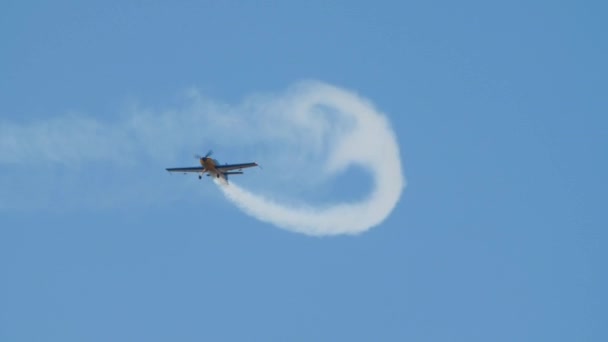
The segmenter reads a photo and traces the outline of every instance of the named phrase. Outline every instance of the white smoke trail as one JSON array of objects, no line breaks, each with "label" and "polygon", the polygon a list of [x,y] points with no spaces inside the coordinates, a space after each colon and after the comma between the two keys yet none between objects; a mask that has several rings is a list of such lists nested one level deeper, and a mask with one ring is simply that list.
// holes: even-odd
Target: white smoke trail
[{"label": "white smoke trail", "polygon": [[[291,88],[283,94],[252,96],[238,106],[225,105],[203,97],[193,91],[183,107],[158,112],[134,107],[114,123],[76,114],[28,123],[16,123],[0,119],[0,165],[8,166],[1,169],[0,186],[8,190],[0,194],[0,209],[32,204],[31,198],[37,198],[43,208],[47,203],[66,203],[70,194],[76,203],[84,203],[82,193],[84,179],[104,179],[98,183],[86,182],[86,194],[93,205],[119,203],[123,206],[130,201],[140,202],[144,191],[148,202],[165,199],[167,193],[175,194],[175,183],[160,181],[161,171],[195,152],[205,153],[199,148],[213,144],[227,157],[236,162],[254,157],[263,164],[269,177],[260,182],[254,178],[246,178],[268,193],[285,197],[287,187],[316,189],[351,166],[360,167],[369,171],[373,181],[371,193],[360,201],[325,205],[288,205],[233,184],[219,187],[227,198],[249,215],[291,231],[314,235],[357,234],[380,224],[393,210],[405,186],[397,141],[386,117],[364,99],[349,91],[319,82],[305,82]],[[55,179],[23,178],[26,170],[30,170],[33,163],[39,175],[63,173],[61,169],[71,174],[60,183]],[[54,197],[54,193],[61,194],[61,201]],[[43,186],[46,196],[39,196]]]},{"label": "white smoke trail", "polygon": [[[353,164],[366,168],[371,172],[374,182],[374,188],[368,198],[356,203],[338,204],[323,208],[288,206],[252,193],[234,184],[227,185],[217,182],[227,198],[247,213],[259,219],[292,231],[313,235],[357,234],[379,224],[391,213],[398,201],[405,184],[402,174],[398,145],[394,135],[385,117],[364,100],[349,92],[328,85],[317,84],[302,90],[291,100],[289,105],[293,110],[288,117],[294,131],[301,129],[308,129],[314,122],[319,128],[316,135],[327,135],[334,138],[326,147],[330,149],[326,164],[326,170],[332,173],[342,170]],[[326,108],[323,113],[318,113],[318,108]],[[329,137],[320,137],[325,141]],[[329,119],[338,120],[331,123]]]}]

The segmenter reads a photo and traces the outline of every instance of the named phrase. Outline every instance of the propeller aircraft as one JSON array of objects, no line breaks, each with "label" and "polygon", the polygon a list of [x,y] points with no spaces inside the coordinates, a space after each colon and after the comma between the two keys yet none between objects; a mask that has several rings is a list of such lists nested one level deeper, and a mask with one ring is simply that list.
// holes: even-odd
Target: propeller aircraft
[{"label": "propeller aircraft", "polygon": [[205,156],[195,155],[194,157],[199,160],[201,167],[189,167],[169,168],[165,169],[169,172],[185,173],[198,173],[198,178],[201,179],[203,174],[207,173],[207,176],[212,176],[216,178],[221,178],[227,182],[229,175],[236,175],[243,174],[242,169],[258,166],[256,162],[233,164],[227,164],[221,165],[217,160],[210,157],[213,153],[210,149]]}]

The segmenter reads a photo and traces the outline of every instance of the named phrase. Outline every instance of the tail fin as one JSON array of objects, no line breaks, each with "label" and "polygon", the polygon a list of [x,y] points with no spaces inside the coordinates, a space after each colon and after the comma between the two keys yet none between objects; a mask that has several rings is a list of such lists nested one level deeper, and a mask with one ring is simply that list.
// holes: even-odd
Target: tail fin
[{"label": "tail fin", "polygon": [[227,184],[228,182],[229,175],[234,175],[243,174],[243,172],[241,171],[227,171],[222,173],[223,176],[226,181]]}]

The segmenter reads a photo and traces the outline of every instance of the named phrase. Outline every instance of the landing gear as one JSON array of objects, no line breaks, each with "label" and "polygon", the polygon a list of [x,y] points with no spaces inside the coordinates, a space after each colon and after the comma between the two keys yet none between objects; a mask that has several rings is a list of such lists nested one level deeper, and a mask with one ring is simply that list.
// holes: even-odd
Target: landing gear
[{"label": "landing gear", "polygon": [[201,175],[198,175],[198,176],[199,181],[202,177]]}]

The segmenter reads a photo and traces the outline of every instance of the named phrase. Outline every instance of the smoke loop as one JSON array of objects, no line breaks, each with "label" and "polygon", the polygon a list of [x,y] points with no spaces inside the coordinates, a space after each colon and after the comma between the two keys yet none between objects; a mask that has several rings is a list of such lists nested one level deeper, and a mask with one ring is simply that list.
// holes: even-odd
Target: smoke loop
[{"label": "smoke loop", "polygon": [[326,84],[315,83],[297,87],[297,91],[281,103],[285,122],[289,131],[306,131],[317,139],[312,140],[313,145],[318,140],[328,142],[324,146],[330,149],[324,168],[329,173],[336,173],[352,165],[362,167],[371,171],[374,185],[371,194],[360,202],[335,204],[328,207],[298,206],[289,206],[256,194],[232,183],[228,185],[220,182],[216,182],[227,198],[248,214],[258,219],[288,230],[315,236],[360,233],[380,224],[392,212],[398,201],[405,186],[405,180],[402,174],[399,150],[395,136],[385,116],[373,108],[371,104],[352,93]]}]

